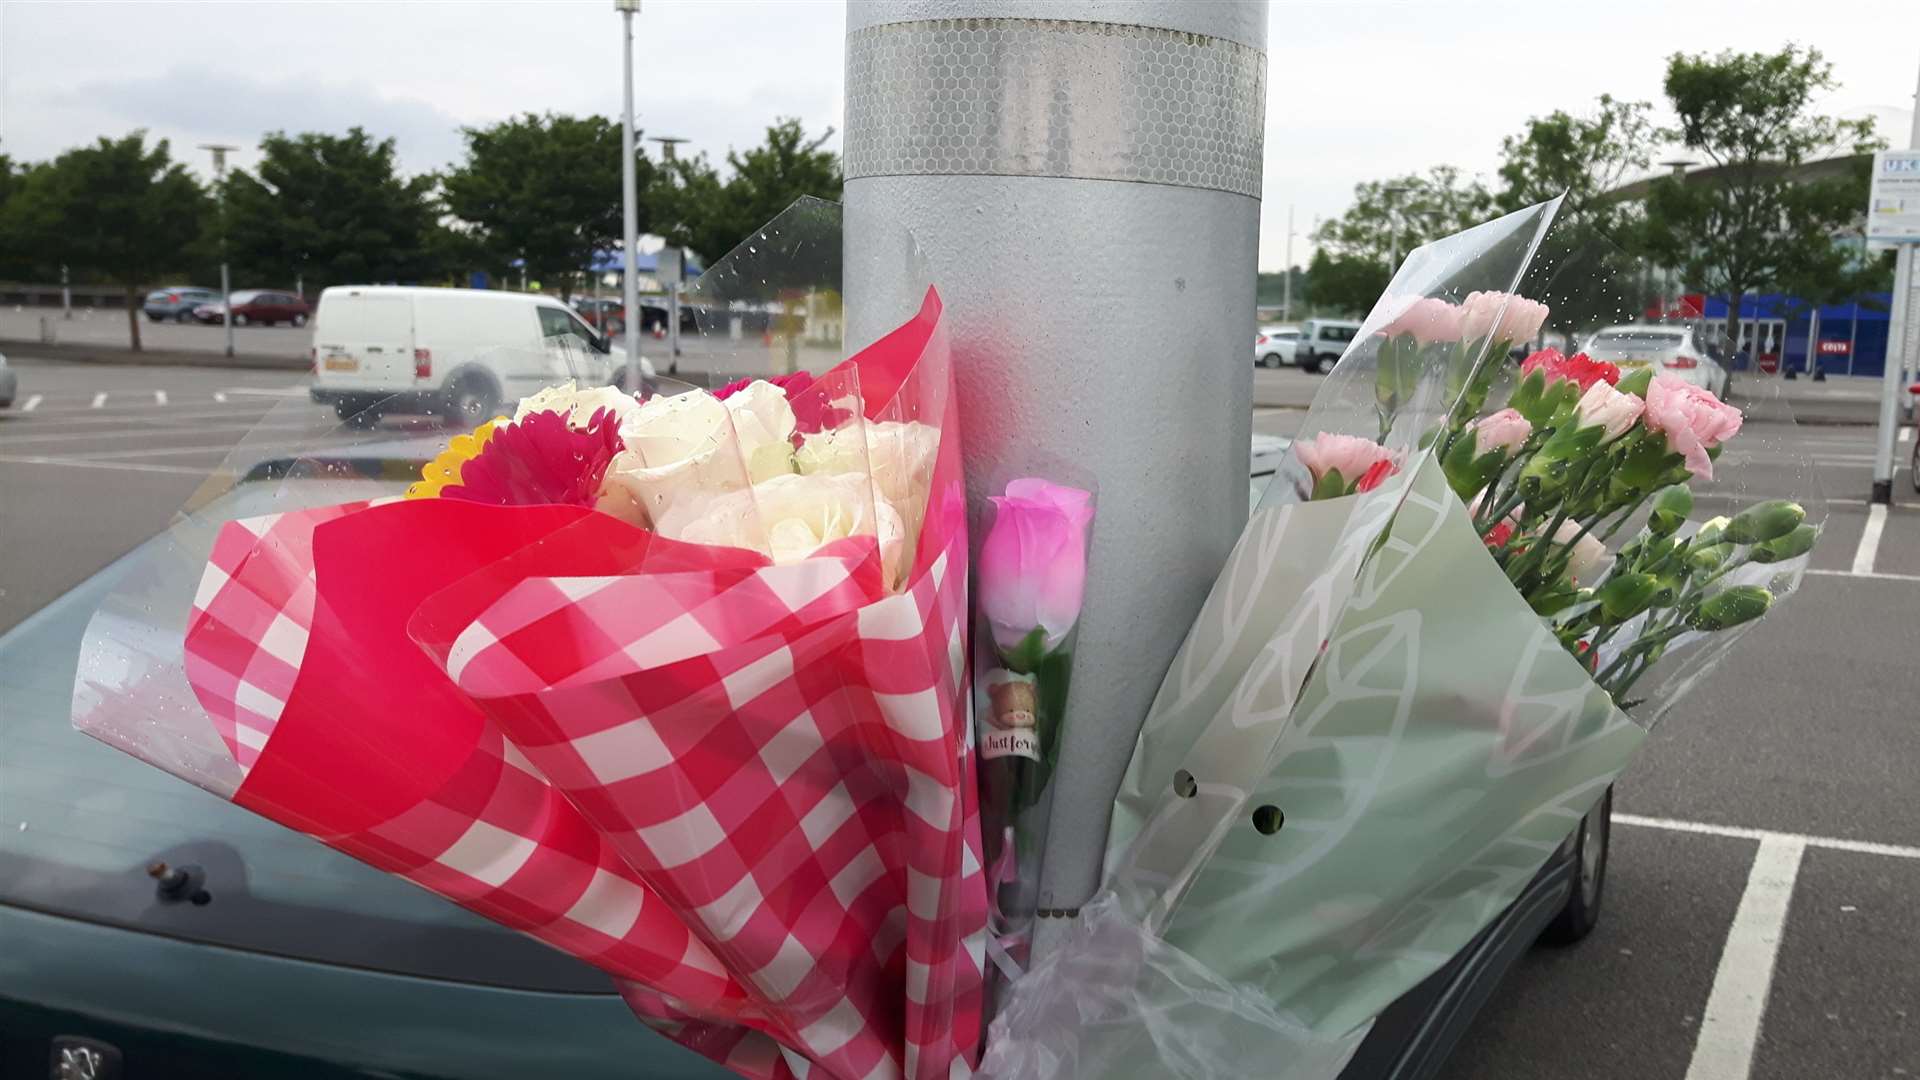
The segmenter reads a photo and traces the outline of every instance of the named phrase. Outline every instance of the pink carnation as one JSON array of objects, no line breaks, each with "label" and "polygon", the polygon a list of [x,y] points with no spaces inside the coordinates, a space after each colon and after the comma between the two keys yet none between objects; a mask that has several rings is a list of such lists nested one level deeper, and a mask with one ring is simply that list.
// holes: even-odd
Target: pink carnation
[{"label": "pink carnation", "polygon": [[1390,338],[1409,333],[1422,344],[1462,341],[1463,311],[1460,307],[1436,298],[1423,298],[1415,301],[1383,327],[1382,333]]},{"label": "pink carnation", "polygon": [[1495,341],[1504,341],[1510,344],[1534,340],[1549,313],[1548,306],[1518,295],[1502,292],[1475,292],[1469,294],[1461,306],[1463,314],[1462,332],[1464,341],[1477,341],[1490,336]]},{"label": "pink carnation", "polygon": [[1316,486],[1328,472],[1336,470],[1351,490],[1370,491],[1398,470],[1394,454],[1368,438],[1323,432],[1310,441],[1292,443],[1292,449],[1311,474]]},{"label": "pink carnation", "polygon": [[1517,452],[1532,434],[1532,424],[1515,409],[1505,408],[1473,423],[1476,457],[1498,450],[1510,453]]},{"label": "pink carnation", "polygon": [[1604,381],[1594,381],[1578,401],[1575,410],[1578,427],[1599,427],[1603,428],[1602,443],[1610,442],[1624,434],[1643,414],[1643,400],[1634,394],[1619,391]]},{"label": "pink carnation", "polygon": [[1653,379],[1647,394],[1643,422],[1648,429],[1663,435],[1670,450],[1685,457],[1687,470],[1696,478],[1711,481],[1713,477],[1712,462],[1707,452],[1738,433],[1744,420],[1740,410],[1722,402],[1711,392],[1664,373]]},{"label": "pink carnation", "polygon": [[1579,353],[1567,358],[1558,349],[1546,348],[1528,355],[1521,368],[1523,377],[1541,370],[1548,387],[1558,380],[1574,381],[1584,394],[1597,382],[1603,381],[1609,385],[1616,385],[1621,377],[1621,370],[1612,363],[1594,360],[1585,353]]}]

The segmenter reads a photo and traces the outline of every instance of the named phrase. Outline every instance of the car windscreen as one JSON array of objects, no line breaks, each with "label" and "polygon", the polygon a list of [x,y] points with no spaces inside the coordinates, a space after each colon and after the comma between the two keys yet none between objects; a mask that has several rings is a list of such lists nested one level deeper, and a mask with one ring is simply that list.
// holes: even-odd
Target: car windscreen
[{"label": "car windscreen", "polygon": [[[606,976],[538,942],[474,915],[400,878],[388,875],[101,743],[72,727],[78,649],[91,617],[121,622],[108,638],[135,642],[165,633],[98,607],[120,579],[120,568],[108,567],[0,638],[0,903],[212,945],[421,977],[565,992],[612,992]],[[277,481],[287,470],[263,459],[254,482],[243,483],[194,511],[196,518],[220,520],[272,513],[295,480]],[[444,435],[379,432],[380,442],[356,445],[351,458],[371,476],[405,475],[436,451]],[[330,413],[297,398],[270,415],[278,438],[336,427]],[[161,897],[148,868],[188,868],[206,901]],[[183,566],[178,582],[180,603],[189,603],[196,582]],[[129,567],[167,538],[164,533],[123,560]],[[388,482],[368,480],[361,497],[387,493]],[[134,678],[141,669],[136,649],[123,659]],[[114,656],[94,656],[89,664],[115,663]],[[337,486],[332,497],[354,497]]]}]

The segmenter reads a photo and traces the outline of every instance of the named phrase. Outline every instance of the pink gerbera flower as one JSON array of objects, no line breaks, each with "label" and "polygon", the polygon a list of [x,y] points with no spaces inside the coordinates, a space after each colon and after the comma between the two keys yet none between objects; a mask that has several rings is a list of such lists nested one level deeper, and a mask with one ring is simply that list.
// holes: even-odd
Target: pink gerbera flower
[{"label": "pink gerbera flower", "polygon": [[439,497],[502,505],[532,505],[555,504],[593,507],[608,465],[621,448],[617,417],[610,409],[597,409],[584,427],[572,428],[564,415],[552,412],[537,412],[514,424],[498,426],[480,453],[464,462],[457,484],[441,488]]}]

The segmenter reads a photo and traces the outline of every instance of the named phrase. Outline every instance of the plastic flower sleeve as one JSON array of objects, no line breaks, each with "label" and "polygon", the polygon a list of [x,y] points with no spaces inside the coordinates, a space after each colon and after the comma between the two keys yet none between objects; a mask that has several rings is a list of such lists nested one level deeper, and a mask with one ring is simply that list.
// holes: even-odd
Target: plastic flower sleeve
[{"label": "plastic flower sleeve", "polygon": [[1092,483],[1067,466],[1055,466],[1043,476],[1023,476],[989,485],[991,508],[976,567],[974,629],[974,731],[980,764],[983,838],[992,918],[992,954],[1002,978],[1014,978],[1029,959],[1043,856],[1049,831],[1053,788],[1067,711],[1096,508]]},{"label": "plastic flower sleeve", "polygon": [[[1611,240],[1576,220],[1549,232],[1521,288],[1553,309],[1542,333],[1568,354],[1592,352],[1599,361],[1618,362],[1622,372],[1697,379],[1711,370],[1721,373],[1743,418],[1738,432],[1714,455],[1712,479],[1684,476],[1686,513],[1679,514],[1671,539],[1686,544],[1710,521],[1769,503],[1787,502],[1797,506],[1795,535],[1765,545],[1731,541],[1713,565],[1689,571],[1686,583],[1708,598],[1738,587],[1766,591],[1768,609],[1796,592],[1828,515],[1825,496],[1811,456],[1799,438],[1791,404],[1773,380],[1735,377],[1717,326],[1692,324],[1693,340],[1704,355],[1674,354],[1669,367],[1658,352],[1664,334],[1674,341],[1689,324],[1662,324],[1655,319],[1668,305],[1653,286],[1659,279],[1649,266],[1623,252]],[[1621,658],[1625,646],[1664,623],[1679,632],[1661,644],[1617,697],[1634,722],[1651,729],[1728,656],[1759,618],[1707,633],[1678,625],[1670,610],[1653,610],[1628,622],[1594,651],[1592,671],[1605,674]],[[1655,504],[1651,499],[1616,525],[1600,529],[1614,553],[1630,553],[1635,541],[1646,537]],[[1609,327],[1638,327],[1632,331],[1600,337]],[[1617,559],[1609,578],[1627,565]],[[1565,624],[1577,611],[1558,616]]]},{"label": "plastic flower sleeve", "polygon": [[[753,484],[755,470],[849,486],[849,496],[744,531],[745,544],[688,543],[640,526],[681,503],[606,505],[613,457],[633,451],[615,429],[646,406],[594,388],[555,388],[465,435],[412,438],[383,425],[386,480],[358,493],[386,498],[345,504],[286,482],[288,513],[234,520],[235,504],[216,500],[147,576],[160,590],[129,595],[120,608],[153,603],[162,624],[131,630],[103,613],[89,635],[74,719],[85,730],[275,820],[608,971],[645,1021],[745,1076],[945,1075],[978,1047],[985,914],[971,756],[962,726],[966,553],[957,417],[937,294],[927,291],[922,307],[881,340],[792,396],[793,431],[750,428],[780,411],[733,411],[688,449],[714,455],[698,491],[712,501],[743,495],[757,520],[777,517]],[[901,460],[899,504],[920,508],[912,527],[884,528],[867,430],[881,416],[910,416],[929,433],[926,453]],[[833,472],[801,477],[796,460],[808,434],[845,441]],[[798,519],[823,544],[774,560],[773,530]],[[332,446],[268,476],[333,476]]]}]

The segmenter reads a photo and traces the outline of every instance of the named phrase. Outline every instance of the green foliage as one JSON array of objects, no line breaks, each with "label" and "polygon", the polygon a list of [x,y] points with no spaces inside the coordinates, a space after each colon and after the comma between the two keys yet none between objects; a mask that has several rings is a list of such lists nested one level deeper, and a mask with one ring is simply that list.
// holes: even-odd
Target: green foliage
[{"label": "green foliage", "polygon": [[241,280],[288,287],[299,276],[311,291],[334,284],[420,281],[443,276],[450,265],[433,195],[434,177],[403,178],[397,174],[394,139],[377,141],[357,126],[344,135],[268,133],[260,142],[262,157],[256,172],[233,171],[225,184],[225,230],[230,258]]},{"label": "green foliage", "polygon": [[1292,281],[1291,299],[1296,315],[1307,305],[1308,273],[1303,267],[1295,266],[1284,272],[1261,272],[1257,274],[1256,295],[1256,305],[1262,307],[1279,307],[1287,297],[1286,280],[1290,274]]},{"label": "green foliage", "polygon": [[[497,270],[521,258],[530,277],[570,293],[573,277],[590,265],[596,253],[614,250],[623,232],[621,126],[606,117],[528,114],[481,128],[466,128],[467,159],[442,179],[447,210],[470,226],[469,236],[489,255],[489,264]],[[644,194],[657,182],[655,166],[636,149],[636,186]],[[638,231],[653,231],[647,198],[640,199]]]},{"label": "green foliage", "polygon": [[[1392,265],[1420,244],[1463,230],[1486,220],[1494,205],[1493,197],[1479,180],[1465,176],[1454,166],[1440,165],[1426,172],[1355,185],[1354,203],[1341,216],[1322,223],[1312,235],[1321,248],[1335,255]],[[1371,306],[1371,297],[1361,310]]]},{"label": "green foliage", "polygon": [[733,174],[723,181],[704,155],[675,162],[672,185],[660,184],[649,193],[658,231],[673,243],[691,248],[711,265],[804,195],[838,202],[844,184],[837,155],[822,148],[833,133],[831,129],[810,139],[798,119],[780,119],[767,129],[766,141],[758,147],[726,155]]},{"label": "green foliage", "polygon": [[1688,281],[1698,289],[1729,298],[1728,338],[1737,341],[1739,300],[1766,287],[1802,287],[1829,274],[1844,258],[1835,252],[1834,236],[1856,228],[1866,197],[1864,173],[1824,179],[1794,179],[1793,170],[1811,160],[1839,152],[1864,153],[1878,147],[1870,121],[1847,121],[1815,113],[1816,104],[1836,89],[1831,67],[1817,50],[1789,46],[1776,54],[1724,51],[1714,56],[1674,54],[1670,59],[1664,87],[1679,124],[1662,135],[1705,157],[1715,168],[1708,176],[1661,179],[1648,191],[1645,248],[1664,263],[1682,268]]},{"label": "green foliage", "polygon": [[1314,256],[1307,271],[1306,301],[1316,308],[1357,317],[1370,310],[1391,279],[1385,261],[1361,256],[1339,256],[1321,248]]},{"label": "green foliage", "polygon": [[0,213],[0,236],[43,273],[53,273],[63,263],[79,276],[126,286],[131,345],[140,348],[136,298],[142,285],[156,283],[163,273],[179,269],[200,234],[210,204],[206,193],[182,165],[172,160],[166,139],[148,145],[143,130],[118,139],[102,138],[92,145],[72,150],[18,178]]}]

